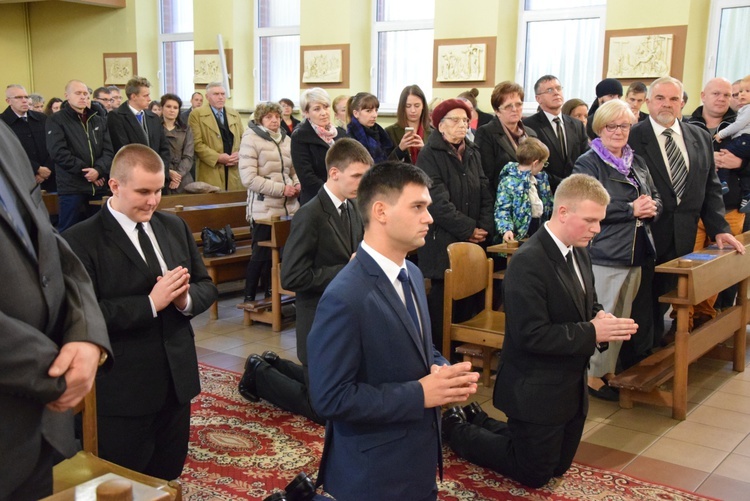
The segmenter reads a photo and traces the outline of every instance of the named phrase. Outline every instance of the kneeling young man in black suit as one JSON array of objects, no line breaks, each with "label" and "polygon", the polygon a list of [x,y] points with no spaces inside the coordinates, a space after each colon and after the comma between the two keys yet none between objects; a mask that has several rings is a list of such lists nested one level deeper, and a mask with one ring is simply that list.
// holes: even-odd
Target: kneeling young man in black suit
[{"label": "kneeling young man in black suit", "polygon": [[605,216],[610,197],[598,180],[584,174],[575,174],[563,180],[557,188],[552,218],[521,247],[510,262],[504,282],[504,296],[506,300],[506,333],[495,384],[493,404],[508,416],[508,424],[489,418],[476,403],[464,409],[455,407],[445,412],[442,428],[450,445],[459,456],[535,488],[543,486],[554,476],[562,476],[571,465],[581,437],[588,408],[587,369],[589,358],[600,343],[629,339],[638,328],[632,319],[620,319],[603,311],[597,301],[591,264],[586,247],[600,229],[599,223]]}]

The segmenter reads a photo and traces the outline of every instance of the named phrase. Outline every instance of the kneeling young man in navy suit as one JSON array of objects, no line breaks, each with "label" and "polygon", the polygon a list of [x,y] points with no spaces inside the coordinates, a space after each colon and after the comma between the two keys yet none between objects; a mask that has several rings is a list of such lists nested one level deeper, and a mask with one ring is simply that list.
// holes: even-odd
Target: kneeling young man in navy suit
[{"label": "kneeling young man in navy suit", "polygon": [[459,456],[534,488],[542,487],[554,476],[562,476],[571,465],[581,437],[588,408],[587,369],[589,359],[597,346],[602,351],[608,341],[627,340],[638,330],[632,319],[620,319],[604,311],[597,300],[591,263],[586,247],[600,229],[600,222],[605,216],[610,197],[599,181],[589,175],[575,174],[563,180],[556,190],[552,218],[523,245],[510,261],[504,282],[506,332],[495,383],[493,404],[508,416],[507,424],[491,418],[475,403],[464,409],[450,408],[442,420],[448,443]]},{"label": "kneeling young man in navy suit", "polygon": [[405,259],[408,252],[423,245],[432,218],[427,209],[431,201],[429,191],[430,179],[418,168],[406,163],[386,162],[375,166],[363,176],[356,194],[365,229],[364,238],[355,256],[332,281],[321,298],[307,344],[312,405],[319,415],[327,420],[325,444],[317,482],[339,501],[381,501],[386,499],[435,500],[437,496],[436,473],[442,466],[440,431],[440,405],[464,401],[475,392],[479,374],[472,372],[470,362],[450,366],[433,346],[423,278],[417,267]]}]

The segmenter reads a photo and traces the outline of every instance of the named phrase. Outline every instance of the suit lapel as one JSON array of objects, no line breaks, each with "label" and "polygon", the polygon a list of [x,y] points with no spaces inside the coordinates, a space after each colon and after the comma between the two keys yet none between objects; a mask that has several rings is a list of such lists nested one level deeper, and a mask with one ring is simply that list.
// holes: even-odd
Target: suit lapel
[{"label": "suit lapel", "polygon": [[[404,327],[412,341],[415,345],[426,367],[429,369],[427,358],[425,352],[425,342],[423,337],[418,332],[404,304],[399,297],[395,290],[394,286],[380,267],[369,254],[360,247],[357,250],[357,258],[361,259],[369,273],[375,277],[375,283],[376,287],[394,312]],[[423,318],[426,312],[423,310],[421,298],[417,303],[420,313],[420,317]],[[423,319],[422,324],[426,328],[428,325]],[[411,283],[412,278],[410,273],[409,279]]]},{"label": "suit lapel", "polygon": [[654,172],[661,178],[664,185],[669,186],[674,195],[672,182],[662,155],[658,140],[650,121],[644,121],[643,124],[640,139],[640,149],[636,153],[646,157],[647,163],[652,169],[652,177]]},{"label": "suit lapel", "polygon": [[343,230],[343,223],[338,211],[330,197],[323,187],[321,188],[318,195],[323,211],[328,215],[328,223],[333,229],[337,237],[349,254],[353,254],[354,250],[351,242],[348,242]]},{"label": "suit lapel", "polygon": [[[550,259],[554,264],[556,274],[564,286],[568,295],[574,303],[582,319],[586,321],[590,319],[586,313],[585,296],[577,276],[572,276],[565,259],[554,241],[546,229],[540,235],[543,246]],[[584,275],[584,283],[587,284],[587,289],[591,289],[588,285],[591,283],[590,276],[588,282]],[[579,269],[582,269],[581,262],[579,259]]]},{"label": "suit lapel", "polygon": [[147,264],[119,224],[111,213],[106,202],[101,209],[101,219],[106,232],[106,236],[114,242],[127,257],[149,280],[153,280],[153,276],[149,270]]},{"label": "suit lapel", "polygon": [[[591,268],[588,264],[590,260],[587,255],[587,250],[580,248],[574,248],[574,252],[577,259],[585,288],[585,296],[584,313],[590,317],[591,313],[593,310],[595,288],[593,281],[593,274]],[[584,321],[590,318],[584,317]]]},{"label": "suit lapel", "polygon": [[700,152],[700,146],[697,138],[686,124],[680,124],[684,143],[687,151],[689,167],[688,171],[688,175],[685,188],[685,196],[690,193],[693,193],[692,188],[693,184],[699,180],[701,176],[696,174],[700,169],[698,158],[701,158]]},{"label": "suit lapel", "polygon": [[542,112],[538,112],[539,122],[541,126],[540,129],[542,130],[536,132],[544,135],[546,139],[545,144],[552,144],[552,148],[558,157],[562,160],[564,160],[564,156],[560,150],[559,142],[556,134],[543,111]]},{"label": "suit lapel", "polygon": [[155,213],[149,222],[153,230],[163,258],[169,270],[173,269],[177,264],[174,259],[174,254],[172,251],[171,243],[172,239],[170,237],[166,228],[163,224],[161,220],[157,218]]}]

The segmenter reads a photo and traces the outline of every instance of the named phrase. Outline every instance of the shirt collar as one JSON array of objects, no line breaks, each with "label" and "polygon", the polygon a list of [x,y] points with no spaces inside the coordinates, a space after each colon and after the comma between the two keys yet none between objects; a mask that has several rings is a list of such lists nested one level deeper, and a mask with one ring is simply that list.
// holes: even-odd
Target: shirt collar
[{"label": "shirt collar", "polygon": [[[112,206],[112,200],[111,198],[107,200],[107,206],[114,218],[128,235],[136,230],[137,223],[133,221],[126,215],[116,210]],[[149,223],[143,223],[145,229]]]},{"label": "shirt collar", "polygon": [[543,110],[543,112],[551,124],[555,125],[554,124],[553,120],[556,118],[561,118],[561,122],[562,121],[561,114],[555,115]]},{"label": "shirt collar", "polygon": [[219,116],[219,112],[224,113],[225,109],[225,108],[220,109],[222,110],[217,109],[212,106],[210,106],[210,107],[212,111],[215,116]]},{"label": "shirt collar", "polygon": [[[649,119],[654,130],[656,136],[658,137],[662,135],[662,134],[667,128],[663,126],[654,120],[652,116],[649,116]],[[680,125],[680,120],[675,119],[674,123],[669,127],[676,135],[683,136]]]},{"label": "shirt collar", "polygon": [[572,246],[567,246],[550,230],[548,221],[543,224],[545,229],[552,238],[562,255],[562,256],[566,258],[569,252],[572,252]]},{"label": "shirt collar", "polygon": [[405,260],[400,266],[388,258],[376,251],[363,240],[360,245],[375,261],[384,272],[391,283],[395,284],[398,279],[398,276],[401,269],[406,269]]},{"label": "shirt collar", "polygon": [[335,195],[333,193],[325,183],[323,186],[326,192],[330,198],[332,202],[336,208],[338,210],[345,200],[341,200]]},{"label": "shirt collar", "polygon": [[128,103],[128,106],[132,113],[137,116],[138,114],[143,112],[145,110],[137,110],[134,108]]}]

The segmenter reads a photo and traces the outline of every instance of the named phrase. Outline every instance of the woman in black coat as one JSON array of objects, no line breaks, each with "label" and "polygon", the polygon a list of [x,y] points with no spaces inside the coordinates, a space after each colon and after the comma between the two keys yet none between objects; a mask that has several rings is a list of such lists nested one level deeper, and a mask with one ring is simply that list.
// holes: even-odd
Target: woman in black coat
[{"label": "woman in black coat", "polygon": [[[449,266],[447,246],[453,242],[466,241],[484,245],[490,242],[493,229],[493,210],[494,198],[489,189],[488,181],[483,172],[479,150],[474,144],[465,139],[469,124],[471,110],[461,99],[448,99],[436,107],[431,116],[435,130],[418,156],[417,165],[429,175],[433,184],[430,190],[432,204],[429,209],[434,221],[428,232],[425,245],[418,250],[418,264],[425,277],[431,279],[432,287],[427,299],[433,328],[433,341],[436,346],[442,346],[442,328],[444,273]],[[474,298],[467,298],[473,300],[463,307],[459,301],[454,310],[457,317],[471,316],[475,308]]]},{"label": "woman in black coat", "polygon": [[291,154],[294,167],[301,185],[301,192],[299,196],[301,206],[314,197],[327,179],[327,170],[325,162],[325,158],[329,148],[336,141],[346,136],[346,132],[340,128],[332,125],[330,111],[331,101],[326,91],[320,88],[311,88],[302,93],[301,100],[301,106],[305,119],[293,132],[291,138]]}]

